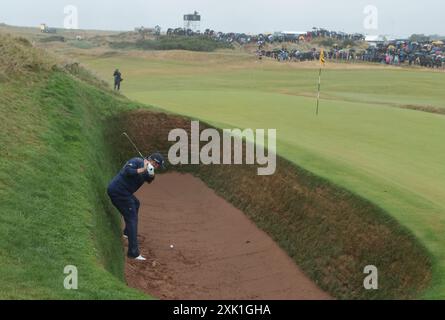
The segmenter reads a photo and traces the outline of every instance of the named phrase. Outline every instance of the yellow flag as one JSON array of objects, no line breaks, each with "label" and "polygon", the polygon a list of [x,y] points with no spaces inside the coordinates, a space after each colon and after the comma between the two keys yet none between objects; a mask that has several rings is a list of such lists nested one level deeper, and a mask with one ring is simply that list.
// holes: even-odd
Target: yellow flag
[{"label": "yellow flag", "polygon": [[325,58],[324,50],[322,49],[320,53],[320,64],[324,65],[326,61]]}]

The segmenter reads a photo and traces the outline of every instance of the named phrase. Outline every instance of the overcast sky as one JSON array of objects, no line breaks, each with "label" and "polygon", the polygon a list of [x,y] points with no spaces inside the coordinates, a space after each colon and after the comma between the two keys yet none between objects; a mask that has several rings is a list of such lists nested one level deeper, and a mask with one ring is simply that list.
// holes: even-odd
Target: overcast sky
[{"label": "overcast sky", "polygon": [[[410,1],[402,0],[293,0],[150,0],[0,0],[0,21],[11,25],[36,26],[43,22],[54,27],[63,27],[65,18],[64,7],[72,4],[78,8],[78,24],[80,29],[131,30],[136,26],[152,27],[158,24],[163,28],[183,26],[182,18],[184,13],[192,13],[195,9],[202,15],[201,30],[208,28],[225,32],[231,31],[253,33],[281,31],[306,31],[316,26],[338,31],[405,36],[415,33],[436,34],[445,35],[445,26],[443,15],[445,11],[445,0],[435,0]],[[364,24],[366,16],[364,10],[370,4],[378,9],[378,30],[365,29]]]}]

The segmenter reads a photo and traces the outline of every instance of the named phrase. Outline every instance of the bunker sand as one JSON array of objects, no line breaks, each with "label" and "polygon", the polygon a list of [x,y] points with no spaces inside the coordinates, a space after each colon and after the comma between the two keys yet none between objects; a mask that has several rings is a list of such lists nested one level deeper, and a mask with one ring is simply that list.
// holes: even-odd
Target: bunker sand
[{"label": "bunker sand", "polygon": [[156,177],[156,187],[145,185],[136,195],[141,201],[139,216],[139,236],[141,251],[148,259],[148,263],[143,263],[127,260],[126,267],[126,276],[128,285],[161,299],[182,299],[186,300],[201,299],[211,300],[226,299],[256,299],[283,299],[287,300],[308,299],[330,299],[329,295],[325,293],[303,274],[293,261],[267,234],[260,230],[239,210],[217,195],[200,180],[188,174],[171,173]]}]

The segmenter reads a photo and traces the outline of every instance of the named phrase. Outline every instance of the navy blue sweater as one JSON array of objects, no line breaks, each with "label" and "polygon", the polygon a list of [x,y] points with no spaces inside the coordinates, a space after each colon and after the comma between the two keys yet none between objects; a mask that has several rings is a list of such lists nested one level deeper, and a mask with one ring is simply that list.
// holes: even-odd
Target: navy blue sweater
[{"label": "navy blue sweater", "polygon": [[141,158],[133,158],[126,163],[119,173],[111,182],[108,188],[109,192],[113,193],[117,193],[123,195],[131,195],[135,193],[145,182],[150,183],[156,178],[150,176],[146,170],[143,174],[138,174],[137,170],[144,167],[144,160]]}]

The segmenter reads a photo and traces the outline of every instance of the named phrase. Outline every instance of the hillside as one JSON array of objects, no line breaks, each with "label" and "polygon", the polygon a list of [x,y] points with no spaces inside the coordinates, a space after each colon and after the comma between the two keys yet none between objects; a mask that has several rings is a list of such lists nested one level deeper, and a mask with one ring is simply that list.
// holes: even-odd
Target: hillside
[{"label": "hillside", "polygon": [[[32,48],[28,41],[0,35],[0,156],[0,213],[0,299],[112,299],[145,298],[142,294],[126,287],[123,277],[124,257],[121,244],[119,220],[106,198],[104,187],[115,169],[113,155],[103,143],[101,120],[105,116],[123,109],[131,109],[135,106],[123,99],[82,81],[50,61],[54,61],[43,52]],[[75,265],[79,272],[79,290],[69,291],[64,289],[64,268],[68,265]]]}]

